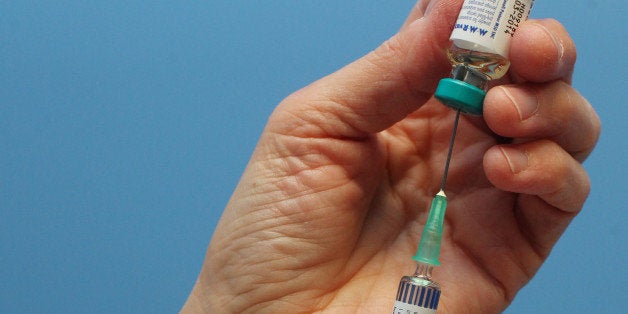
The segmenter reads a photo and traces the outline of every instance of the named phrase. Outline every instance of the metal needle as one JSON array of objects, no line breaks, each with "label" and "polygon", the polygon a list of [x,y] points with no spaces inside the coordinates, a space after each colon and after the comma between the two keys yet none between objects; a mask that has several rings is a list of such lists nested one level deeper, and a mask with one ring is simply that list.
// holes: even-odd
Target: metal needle
[{"label": "metal needle", "polygon": [[447,157],[444,171],[440,188],[441,191],[445,191],[444,190],[446,182],[453,149],[454,143],[455,138],[459,121],[460,114],[461,112],[459,108],[456,112],[452,133],[449,146],[448,153]]}]

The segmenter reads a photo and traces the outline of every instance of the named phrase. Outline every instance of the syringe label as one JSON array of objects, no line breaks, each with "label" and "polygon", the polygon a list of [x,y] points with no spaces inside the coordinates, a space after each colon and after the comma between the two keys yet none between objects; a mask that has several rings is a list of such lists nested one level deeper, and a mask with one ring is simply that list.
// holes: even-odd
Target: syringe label
[{"label": "syringe label", "polygon": [[421,286],[402,281],[399,286],[395,304],[393,310],[393,314],[420,314],[435,313],[438,306],[438,302],[440,297],[440,291],[429,287]]},{"label": "syringe label", "polygon": [[399,302],[401,301],[396,301],[393,310],[392,314],[432,314],[436,313],[436,309],[431,309],[425,308],[410,304]]}]

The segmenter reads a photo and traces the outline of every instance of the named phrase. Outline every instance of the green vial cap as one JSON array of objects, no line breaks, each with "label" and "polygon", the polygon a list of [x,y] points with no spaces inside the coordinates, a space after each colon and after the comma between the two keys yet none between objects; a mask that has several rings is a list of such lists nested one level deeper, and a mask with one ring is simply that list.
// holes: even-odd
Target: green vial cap
[{"label": "green vial cap", "polygon": [[417,252],[413,258],[415,261],[437,266],[441,264],[438,259],[440,251],[443,231],[443,226],[447,203],[447,200],[444,192],[440,191],[434,198],[432,201],[427,221],[422,234]]},{"label": "green vial cap", "polygon": [[460,109],[461,112],[473,115],[482,115],[483,109],[483,103],[486,93],[485,91],[473,85],[462,81],[449,78],[445,78],[440,81],[434,95],[440,102],[456,110]]}]

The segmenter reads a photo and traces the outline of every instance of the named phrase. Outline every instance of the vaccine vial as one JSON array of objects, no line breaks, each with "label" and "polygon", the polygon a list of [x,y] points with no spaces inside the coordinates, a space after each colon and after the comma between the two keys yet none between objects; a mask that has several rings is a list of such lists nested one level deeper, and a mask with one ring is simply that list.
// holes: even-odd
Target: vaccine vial
[{"label": "vaccine vial", "polygon": [[535,0],[465,0],[462,7],[450,37],[452,44],[447,54],[452,66],[451,77],[440,81],[435,94],[436,98],[446,105],[467,114],[482,115],[482,105],[489,81],[500,78],[507,72],[510,64],[508,57],[510,40],[519,26],[527,19]]},{"label": "vaccine vial", "polygon": [[441,293],[440,286],[431,279],[432,266],[425,263],[417,262],[417,266],[415,272],[412,276],[404,276],[400,281],[393,310],[393,314],[421,314],[436,313]]}]

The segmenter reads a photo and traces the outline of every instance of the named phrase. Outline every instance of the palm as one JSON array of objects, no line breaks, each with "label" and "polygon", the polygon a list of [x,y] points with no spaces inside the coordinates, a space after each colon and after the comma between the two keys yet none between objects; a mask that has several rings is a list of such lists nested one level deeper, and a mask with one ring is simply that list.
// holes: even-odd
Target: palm
[{"label": "palm", "polygon": [[[361,309],[381,313],[388,312],[400,275],[412,273],[414,265],[410,258],[415,252],[431,200],[440,185],[454,113],[438,104],[428,104],[425,108],[381,135],[387,147],[388,163],[382,179],[375,179],[379,191],[364,220],[364,224],[355,232],[360,232],[358,241],[349,242],[349,248],[343,247],[340,251],[351,252],[350,258],[358,258],[361,262],[353,261],[356,266],[345,270],[350,278],[347,284],[332,293],[342,295],[329,304],[329,308],[357,306]],[[483,174],[482,157],[487,148],[496,144],[496,138],[463,119],[461,131],[456,141],[456,152],[446,190],[449,196],[446,230],[441,257],[442,265],[435,272],[436,280],[442,284],[444,292],[440,308],[446,312],[494,312],[504,310],[518,288],[527,281],[540,263],[522,265],[516,260],[523,255],[534,255],[532,251],[511,251],[525,241],[519,230],[515,215],[515,195],[494,189]],[[436,114],[428,119],[425,112]]]},{"label": "palm", "polygon": [[[282,312],[290,304],[299,304],[299,310],[308,311],[322,310],[390,312],[398,279],[413,270],[412,254],[416,248],[431,198],[437,191],[443,170],[454,112],[432,101],[411,116],[375,137],[358,140],[316,139],[272,134],[273,141],[281,141],[282,151],[262,155],[283,156],[287,151],[291,157],[272,163],[275,174],[277,165],[283,165],[280,171],[284,176],[272,185],[289,194],[271,206],[260,206],[238,217],[238,225],[244,225],[239,237],[214,241],[209,250],[224,252],[230,247],[250,246],[250,255],[255,256],[253,265],[234,256],[230,260],[246,268],[259,266],[259,280],[266,284],[259,298],[282,299],[287,303],[275,303],[271,306],[258,302],[255,310],[267,309],[273,312]],[[507,305],[517,289],[528,280],[540,263],[528,246],[520,246],[524,240],[515,217],[515,195],[504,197],[507,193],[493,188],[483,174],[482,165],[483,152],[496,141],[493,137],[465,120],[462,121],[447,189],[450,199],[441,259],[443,266],[437,269],[435,277],[443,286],[442,309],[453,311],[475,305],[474,300],[483,300],[481,311],[501,310]],[[268,162],[253,160],[263,169]],[[264,217],[264,228],[259,228],[259,217]],[[447,296],[464,295],[467,299],[451,298]],[[239,203],[237,191],[232,203]]]},{"label": "palm", "polygon": [[[416,248],[430,202],[440,185],[454,113],[438,104],[431,104],[381,135],[380,139],[386,147],[386,166],[381,174],[373,173],[372,182],[379,191],[370,203],[362,225],[354,226],[336,225],[338,234],[326,234],[331,237],[344,236],[346,240],[329,249],[335,252],[345,252],[346,256],[333,256],[349,261],[339,277],[337,271],[330,269],[328,279],[332,288],[329,292],[337,295],[327,308],[359,306],[363,311],[388,312],[400,275],[412,273],[414,265],[410,258]],[[503,309],[513,296],[511,277],[505,278],[501,274],[510,273],[519,284],[527,280],[533,269],[520,270],[513,257],[523,252],[511,252],[508,248],[517,246],[511,241],[522,241],[514,217],[514,196],[503,198],[505,192],[494,189],[482,173],[482,158],[484,152],[496,139],[463,120],[461,132],[456,142],[456,153],[447,190],[450,196],[450,204],[441,260],[444,264],[436,272],[436,280],[442,283],[444,291],[441,310],[469,309],[474,300],[483,300],[481,311]],[[362,158],[365,171],[374,172],[368,158]],[[468,300],[451,298],[447,295],[467,295]],[[470,283],[479,288],[474,290],[476,295],[468,293]],[[426,114],[436,114],[427,119]],[[347,200],[348,205],[357,200]],[[490,223],[499,221],[499,226]]]}]

